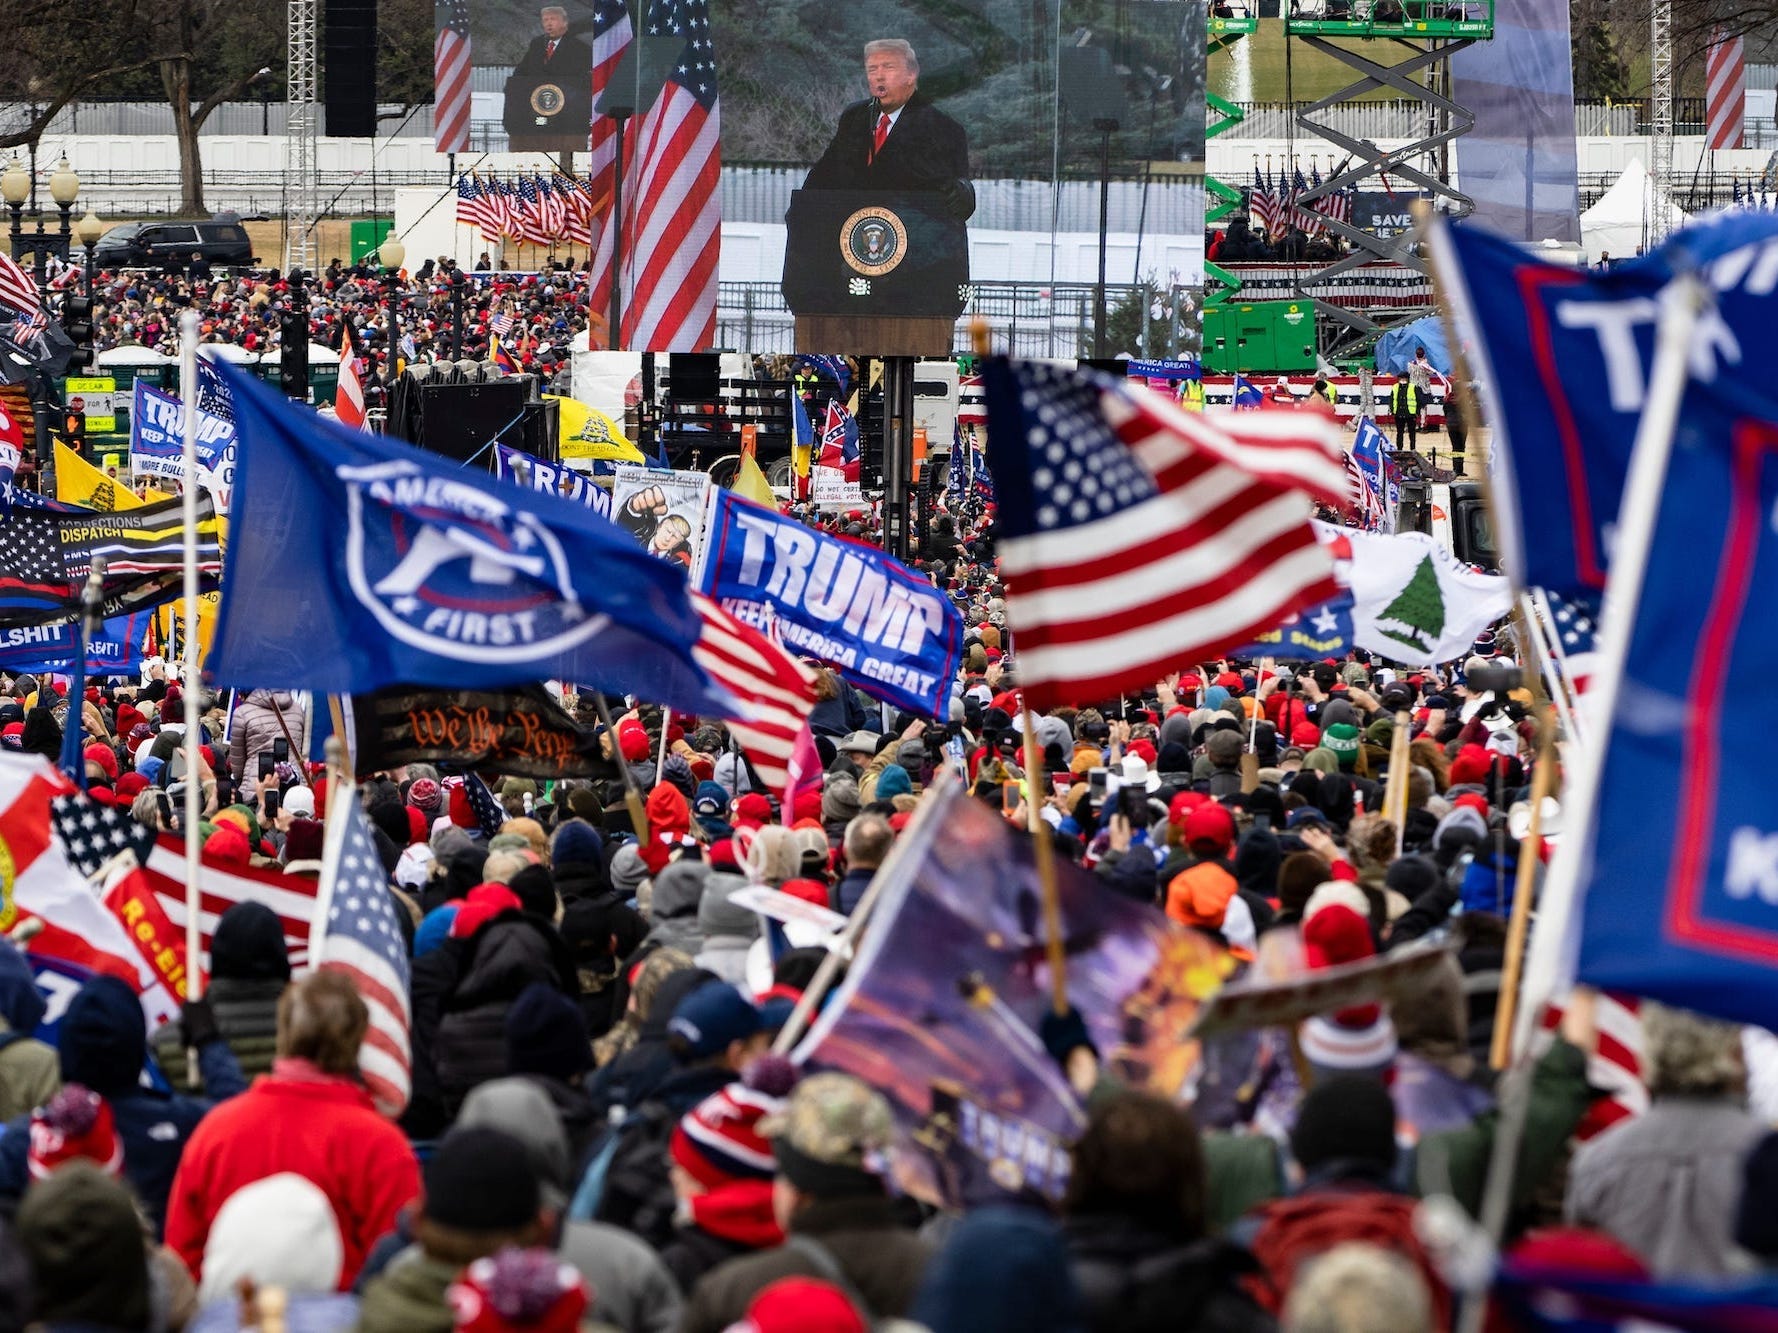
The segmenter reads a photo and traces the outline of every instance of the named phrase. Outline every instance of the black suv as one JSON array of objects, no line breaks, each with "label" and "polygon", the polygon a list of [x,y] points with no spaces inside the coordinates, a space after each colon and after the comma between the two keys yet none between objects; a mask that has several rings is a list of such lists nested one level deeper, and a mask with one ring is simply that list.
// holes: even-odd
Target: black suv
[{"label": "black suv", "polygon": [[105,232],[94,249],[95,262],[105,268],[130,267],[184,266],[198,252],[213,265],[224,267],[247,266],[253,259],[248,233],[238,221],[158,222],[124,223]]}]

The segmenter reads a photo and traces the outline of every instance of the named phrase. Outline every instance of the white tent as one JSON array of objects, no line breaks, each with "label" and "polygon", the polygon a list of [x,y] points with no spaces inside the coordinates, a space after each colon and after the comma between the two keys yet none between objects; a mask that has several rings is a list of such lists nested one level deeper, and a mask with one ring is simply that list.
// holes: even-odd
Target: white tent
[{"label": "white tent", "polygon": [[98,353],[96,360],[100,367],[162,366],[176,363],[174,358],[166,356],[148,347],[132,344],[117,347]]},{"label": "white tent", "polygon": [[1594,265],[1607,253],[1615,260],[1633,258],[1648,242],[1651,223],[1665,210],[1666,231],[1677,230],[1689,219],[1665,192],[1658,192],[1641,159],[1632,159],[1623,174],[1599,200],[1581,215],[1581,234],[1587,262]]}]

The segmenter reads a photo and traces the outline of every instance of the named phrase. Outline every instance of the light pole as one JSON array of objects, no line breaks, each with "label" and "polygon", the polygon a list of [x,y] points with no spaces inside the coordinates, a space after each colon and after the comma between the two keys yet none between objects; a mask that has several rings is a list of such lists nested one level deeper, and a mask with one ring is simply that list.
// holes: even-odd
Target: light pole
[{"label": "light pole", "polygon": [[400,270],[405,258],[405,246],[395,234],[391,231],[378,249],[378,257],[384,269],[383,282],[388,308],[386,320],[387,332],[387,347],[385,353],[385,384],[392,380],[399,337],[399,298]]},{"label": "light pole", "polygon": [[84,249],[84,292],[89,298],[92,294],[95,271],[94,249],[106,230],[89,203],[89,208],[75,228],[75,234]]},{"label": "light pole", "polygon": [[[35,205],[35,172],[26,170],[15,154],[0,175],[0,198],[9,210],[9,252],[16,263],[27,241],[33,253],[32,276],[40,294],[46,282],[46,256],[53,251],[66,263],[71,239],[70,214],[80,189],[80,179],[63,156],[50,178],[51,196],[59,211],[59,226],[53,233],[45,228],[42,212]],[[33,437],[40,470],[46,483],[54,482],[50,446],[50,388],[48,377],[39,372],[32,375]],[[28,199],[32,201],[33,230],[27,233],[23,225],[23,208]]]}]

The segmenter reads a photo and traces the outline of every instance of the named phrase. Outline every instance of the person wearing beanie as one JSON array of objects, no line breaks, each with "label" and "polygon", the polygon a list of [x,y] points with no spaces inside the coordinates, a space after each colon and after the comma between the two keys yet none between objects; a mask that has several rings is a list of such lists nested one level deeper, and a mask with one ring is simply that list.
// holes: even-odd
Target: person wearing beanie
[{"label": "person wearing beanie", "polygon": [[866,1333],[870,1326],[847,1293],[833,1283],[809,1278],[791,1277],[774,1282],[759,1293],[747,1307],[744,1320],[736,1326],[752,1333]]},{"label": "person wearing beanie", "polygon": [[0,1122],[9,1122],[48,1102],[61,1085],[57,1049],[33,1036],[48,1007],[24,954],[10,940],[0,936],[0,1021],[3,1025],[0,1048]]},{"label": "person wearing beanie", "polygon": [[[1396,1033],[1386,1011],[1374,1002],[1308,1018],[1298,1028],[1303,1054],[1318,1079],[1330,1073],[1365,1073],[1382,1078],[1392,1070],[1397,1048]],[[1329,884],[1318,890],[1306,906],[1302,932],[1306,963],[1313,969],[1346,965],[1374,958],[1376,950],[1367,911],[1369,902],[1358,885]]]},{"label": "person wearing beanie", "polygon": [[339,972],[314,972],[286,991],[278,1007],[278,1053],[271,1073],[258,1079],[246,1093],[214,1109],[187,1143],[169,1198],[166,1236],[193,1276],[202,1282],[206,1243],[224,1205],[232,1204],[231,1226],[254,1233],[254,1214],[236,1196],[258,1183],[289,1172],[311,1182],[331,1202],[341,1244],[340,1290],[350,1290],[373,1243],[394,1226],[397,1215],[419,1192],[418,1171],[403,1132],[380,1114],[360,1075],[359,1055],[369,1028],[369,1012],[350,980]]},{"label": "person wearing beanie", "polygon": [[730,1260],[706,1274],[692,1288],[681,1324],[682,1333],[719,1333],[744,1315],[751,1301],[771,1284],[788,1277],[843,1279],[875,1319],[909,1318],[933,1253],[929,1242],[899,1223],[883,1178],[894,1131],[892,1112],[883,1096],[851,1075],[825,1071],[803,1079],[788,1098],[782,1111],[759,1122],[759,1132],[771,1142],[776,1170],[777,1217],[790,1236],[783,1246]]},{"label": "person wearing beanie", "polygon": [[781,1056],[759,1056],[746,1067],[741,1080],[711,1095],[681,1118],[669,1141],[671,1183],[677,1200],[677,1230],[661,1256],[682,1290],[689,1291],[699,1277],[729,1258],[782,1244],[784,1235],[773,1211],[774,1160],[771,1147],[757,1129],[762,1118],[779,1112],[798,1075],[794,1066]]},{"label": "person wearing beanie", "polygon": [[659,1251],[671,1238],[676,1208],[666,1149],[679,1119],[703,1100],[735,1082],[749,1061],[763,1050],[767,1040],[760,1011],[731,984],[708,978],[704,982],[675,1003],[667,1028],[667,1045],[676,1066],[613,1133],[617,1141],[611,1156],[604,1189],[592,1216],[633,1232]]},{"label": "person wearing beanie", "polygon": [[421,811],[429,822],[439,816],[445,809],[444,793],[439,781],[430,777],[418,777],[411,782],[407,791],[407,804]]},{"label": "person wearing beanie", "polygon": [[590,1292],[579,1273],[548,1250],[511,1248],[473,1262],[446,1292],[457,1333],[579,1333],[582,1316],[590,1304]]},{"label": "person wearing beanie", "polygon": [[856,780],[847,775],[830,775],[823,788],[820,820],[831,847],[838,848],[842,843],[847,825],[858,815],[860,807],[859,793]]},{"label": "person wearing beanie", "polygon": [[524,1145],[511,1135],[492,1128],[477,1126],[455,1129],[443,1138],[423,1172],[421,1199],[412,1227],[416,1243],[397,1256],[363,1291],[357,1327],[359,1333],[452,1333],[456,1318],[447,1293],[467,1266],[512,1247],[527,1249],[546,1244],[551,1226],[543,1208],[540,1180]]},{"label": "person wearing beanie", "polygon": [[548,985],[533,983],[523,991],[507,1013],[505,1031],[508,1074],[534,1084],[547,1096],[566,1133],[574,1159],[578,1161],[599,1125],[585,1085],[594,1065],[592,1047],[578,1005]]},{"label": "person wearing beanie", "polygon": [[127,1188],[92,1162],[82,1161],[67,1165],[33,1187],[20,1205],[16,1220],[17,1238],[30,1267],[34,1329],[140,1330],[152,1327],[153,1304],[150,1263],[136,1206]]},{"label": "person wearing beanie", "polygon": [[[505,1024],[510,1007],[529,984],[542,983],[571,998],[578,994],[579,983],[573,957],[553,921],[554,890],[548,889],[549,916],[530,909],[510,887],[488,883],[474,889],[455,919],[447,946],[422,961],[437,963],[423,970],[417,962],[413,988],[415,1085],[419,1086],[418,1066],[428,1064],[447,1115],[454,1115],[464,1096],[480,1083],[506,1074]],[[545,907],[541,885],[532,884],[532,907]],[[419,1042],[422,1031],[436,1032],[425,1055]]]},{"label": "person wearing beanie", "polygon": [[[1234,945],[1226,917],[1228,905],[1237,895],[1239,886],[1230,857],[1235,837],[1234,821],[1229,809],[1214,801],[1206,801],[1186,813],[1180,835],[1190,858],[1163,888],[1166,913],[1180,924],[1220,934]],[[1252,936],[1252,912],[1246,912],[1246,930],[1235,929],[1235,934]],[[1250,948],[1254,940],[1247,938],[1239,947]]]},{"label": "person wearing beanie", "polygon": [[1248,1215],[1242,1226],[1251,1236],[1251,1252],[1270,1280],[1253,1288],[1267,1309],[1275,1314],[1303,1268],[1316,1256],[1344,1240],[1363,1240],[1401,1256],[1419,1272],[1433,1296],[1434,1316],[1429,1328],[1451,1328],[1452,1295],[1416,1234],[1413,1219],[1419,1201],[1396,1191],[1392,1183],[1396,1164],[1395,1109],[1387,1089],[1376,1079],[1361,1075],[1343,1074],[1317,1080],[1304,1098],[1290,1138],[1290,1149],[1305,1183],[1295,1195],[1262,1204]]},{"label": "person wearing beanie", "polygon": [[318,879],[321,870],[324,836],[324,828],[320,822],[311,818],[295,817],[290,820],[284,831],[284,843],[282,855],[284,873]]},{"label": "person wearing beanie", "polygon": [[1074,1281],[1060,1228],[1051,1218],[1034,1209],[998,1204],[969,1211],[951,1233],[928,1267],[914,1311],[914,1321],[935,1333],[1074,1333],[1084,1327],[1080,1295]]},{"label": "person wearing beanie", "polygon": [[[143,1086],[141,1078],[149,1050],[146,1020],[134,988],[116,977],[102,975],[87,981],[68,1003],[57,1032],[61,1082],[85,1086],[108,1102],[123,1149],[125,1179],[138,1197],[156,1236],[160,1235],[176,1170],[190,1134],[217,1102]],[[196,1046],[204,1089],[215,1099],[234,1098],[248,1086],[218,1028],[208,1001],[189,1001],[177,1025],[183,1029],[183,1041]],[[29,1113],[10,1119],[0,1134],[0,1198],[17,1199],[28,1187]]]},{"label": "person wearing beanie", "polygon": [[[673,1333],[683,1304],[680,1290],[658,1255],[636,1236],[604,1223],[564,1218],[582,1156],[575,1152],[545,1093],[527,1079],[507,1078],[480,1085],[466,1100],[452,1133],[479,1127],[496,1130],[518,1140],[538,1181],[542,1214],[551,1221],[550,1238],[556,1258],[574,1269],[590,1289],[592,1326],[653,1333]],[[377,1248],[386,1261],[413,1239],[398,1232]],[[366,1271],[374,1278],[382,1265]]]},{"label": "person wearing beanie", "polygon": [[[204,997],[214,1013],[218,1029],[247,1078],[271,1072],[276,1051],[278,1003],[292,975],[282,920],[265,904],[250,901],[233,904],[220,917],[212,937],[210,974]],[[157,1034],[154,1045],[156,1060],[176,1091],[192,1092],[177,1028],[171,1025]]]}]

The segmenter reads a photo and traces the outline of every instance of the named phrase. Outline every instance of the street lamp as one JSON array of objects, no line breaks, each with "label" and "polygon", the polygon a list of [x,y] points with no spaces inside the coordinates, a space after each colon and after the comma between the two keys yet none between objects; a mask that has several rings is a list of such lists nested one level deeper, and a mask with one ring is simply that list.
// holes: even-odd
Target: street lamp
[{"label": "street lamp", "polygon": [[84,250],[85,264],[85,294],[90,297],[93,285],[95,262],[94,251],[105,230],[104,225],[89,204],[89,208],[76,227],[75,233]]},{"label": "street lamp", "polygon": [[60,159],[49,181],[51,196],[59,212],[57,229],[53,232],[45,229],[42,210],[32,209],[33,228],[28,234],[23,227],[24,204],[32,192],[33,178],[14,155],[0,176],[0,196],[10,213],[9,237],[12,255],[16,262],[27,239],[34,257],[33,272],[40,289],[46,281],[45,264],[48,254],[55,253],[66,263],[72,238],[71,211],[79,195],[81,181],[65,156]]},{"label": "street lamp", "polygon": [[378,249],[378,257],[384,269],[383,281],[388,308],[387,321],[387,345],[385,351],[385,383],[392,383],[399,339],[398,316],[400,270],[405,258],[405,246],[395,234],[391,231]]}]

